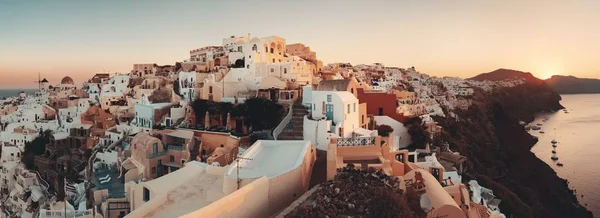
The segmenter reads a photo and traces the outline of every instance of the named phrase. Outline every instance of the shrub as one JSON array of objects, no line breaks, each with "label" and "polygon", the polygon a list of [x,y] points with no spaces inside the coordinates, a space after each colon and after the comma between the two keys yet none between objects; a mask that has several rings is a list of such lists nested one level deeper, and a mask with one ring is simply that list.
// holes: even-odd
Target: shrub
[{"label": "shrub", "polygon": [[386,137],[390,135],[390,133],[394,131],[393,128],[388,125],[380,125],[379,127],[378,125],[377,131],[378,129],[378,133],[381,137],[382,136]]}]

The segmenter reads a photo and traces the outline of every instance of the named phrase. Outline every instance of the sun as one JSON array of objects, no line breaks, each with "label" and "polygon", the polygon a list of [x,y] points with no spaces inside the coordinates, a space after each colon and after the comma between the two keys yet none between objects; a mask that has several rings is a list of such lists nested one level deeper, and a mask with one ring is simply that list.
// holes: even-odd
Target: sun
[{"label": "sun", "polygon": [[554,74],[555,73],[547,72],[545,73],[538,74],[538,78],[544,80],[551,78]]}]

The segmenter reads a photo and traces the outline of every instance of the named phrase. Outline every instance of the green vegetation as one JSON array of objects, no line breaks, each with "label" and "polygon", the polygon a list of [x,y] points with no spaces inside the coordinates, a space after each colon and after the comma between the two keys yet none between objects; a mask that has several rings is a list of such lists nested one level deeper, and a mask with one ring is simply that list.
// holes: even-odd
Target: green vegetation
[{"label": "green vegetation", "polygon": [[243,118],[246,125],[250,126],[253,130],[265,130],[275,128],[279,123],[284,112],[284,108],[275,102],[267,99],[259,98],[249,98],[243,103],[234,105],[227,102],[217,102],[200,99],[195,100],[191,105],[194,111],[196,118],[196,123],[202,123],[206,112],[209,112],[209,116],[213,119],[221,119],[225,121],[229,112],[232,118]]},{"label": "green vegetation", "polygon": [[426,144],[431,142],[431,139],[430,134],[422,124],[422,119],[419,117],[415,117],[406,121],[404,124],[408,129],[408,132],[411,137],[412,142],[409,146],[409,149],[424,149]]},{"label": "green vegetation", "polygon": [[378,135],[385,137],[386,137],[390,135],[390,133],[394,131],[393,128],[388,125],[380,125],[377,127],[378,133]]},{"label": "green vegetation", "polygon": [[31,170],[35,170],[35,164],[34,160],[35,156],[44,154],[46,145],[50,142],[51,137],[53,137],[53,133],[50,129],[45,131],[40,131],[39,136],[32,141],[25,144],[24,152],[21,158],[21,162],[24,164],[27,169]]}]

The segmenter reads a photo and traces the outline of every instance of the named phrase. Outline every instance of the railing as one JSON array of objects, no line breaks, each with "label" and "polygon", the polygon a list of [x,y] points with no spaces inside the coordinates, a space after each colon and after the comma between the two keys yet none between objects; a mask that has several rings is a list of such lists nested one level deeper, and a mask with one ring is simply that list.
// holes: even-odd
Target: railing
[{"label": "railing", "polygon": [[342,147],[362,146],[375,146],[376,141],[376,137],[356,137],[354,138],[338,138],[337,145],[337,146]]},{"label": "railing", "polygon": [[168,152],[168,150],[163,150],[162,152],[154,153],[147,155],[148,160],[149,159],[151,159],[161,156],[166,155]]},{"label": "railing", "polygon": [[276,141],[277,139],[277,138],[283,131],[287,126],[291,120],[293,115],[293,104],[289,106],[289,110],[287,115],[283,118],[279,125],[273,130],[273,137]]},{"label": "railing", "polygon": [[44,189],[44,191],[48,192],[47,191],[48,187],[49,189],[49,184],[42,178],[38,171],[32,171],[35,172],[36,176],[38,181]]},{"label": "railing", "polygon": [[168,150],[174,150],[181,151],[183,150],[183,146],[179,145],[168,145]]}]

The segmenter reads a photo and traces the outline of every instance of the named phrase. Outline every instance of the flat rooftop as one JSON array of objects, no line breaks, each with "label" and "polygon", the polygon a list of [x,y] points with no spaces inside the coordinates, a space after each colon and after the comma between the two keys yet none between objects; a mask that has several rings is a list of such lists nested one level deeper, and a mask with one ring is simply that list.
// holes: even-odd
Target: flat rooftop
[{"label": "flat rooftop", "polygon": [[[108,189],[108,193],[110,198],[125,198],[125,189],[124,182],[121,180],[124,178],[119,178],[119,174],[117,171],[108,169],[100,169],[95,171],[92,175],[92,182],[95,186],[93,189],[94,191],[99,190],[103,190]],[[103,181],[107,181],[109,182],[102,183],[101,180]]]},{"label": "flat rooftop", "polygon": [[200,169],[202,164],[195,162],[190,162],[183,168],[157,179],[146,182],[151,188],[160,189],[167,192],[167,201],[157,208],[153,208],[151,212],[145,215],[146,218],[157,217],[178,217],[195,211],[212,203],[207,200],[208,193],[222,191],[223,176],[207,173]]},{"label": "flat rooftop", "polygon": [[[264,176],[269,178],[273,178],[295,169],[302,164],[306,150],[310,149],[311,145],[309,141],[302,141],[298,140],[290,141],[281,141],[259,140],[252,145],[242,156],[245,159],[252,159],[250,160],[240,160],[239,178],[258,178]],[[237,163],[235,160],[230,166],[226,175],[232,177],[237,177]]]}]

